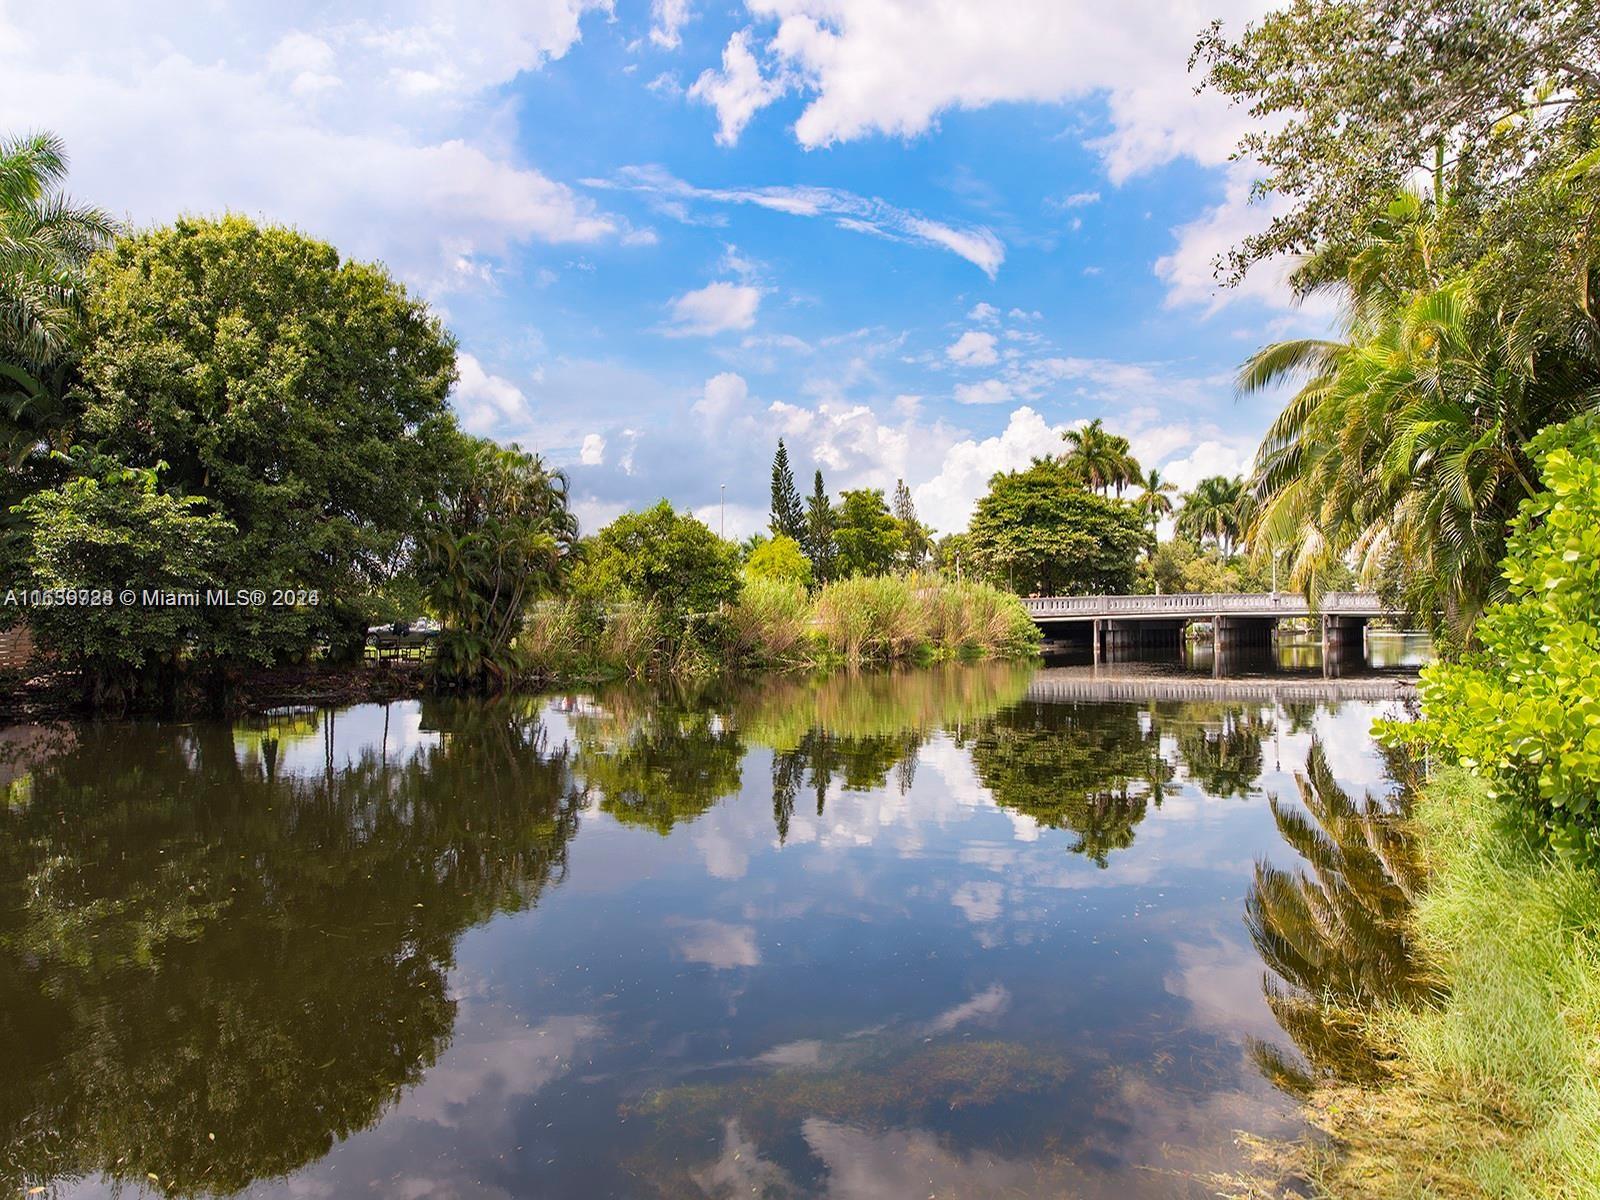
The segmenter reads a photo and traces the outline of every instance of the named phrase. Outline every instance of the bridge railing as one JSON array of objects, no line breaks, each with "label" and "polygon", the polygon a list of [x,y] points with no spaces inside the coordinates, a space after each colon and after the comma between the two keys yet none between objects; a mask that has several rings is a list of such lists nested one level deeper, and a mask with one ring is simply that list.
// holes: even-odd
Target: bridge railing
[{"label": "bridge railing", "polygon": [[[1174,616],[1201,617],[1213,615],[1250,615],[1307,616],[1311,611],[1301,593],[1180,593],[1156,595],[1103,595],[1036,597],[1025,598],[1024,604],[1033,617],[1095,617],[1123,615],[1153,616],[1170,614]],[[1372,593],[1330,592],[1323,595],[1319,611],[1327,614],[1377,616],[1385,611],[1378,597]]]}]

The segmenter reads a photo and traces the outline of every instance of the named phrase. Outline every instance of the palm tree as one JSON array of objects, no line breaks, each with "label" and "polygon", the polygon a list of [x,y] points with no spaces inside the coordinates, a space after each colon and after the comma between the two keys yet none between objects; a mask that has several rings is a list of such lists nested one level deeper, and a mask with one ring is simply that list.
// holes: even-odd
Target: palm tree
[{"label": "palm tree", "polygon": [[1211,540],[1216,544],[1224,559],[1231,557],[1234,547],[1241,535],[1246,498],[1244,482],[1238,477],[1231,478],[1218,475],[1201,480],[1183,499],[1183,505],[1177,516],[1176,527],[1178,533],[1199,541]]},{"label": "palm tree", "polygon": [[20,138],[0,138],[0,424],[8,463],[30,452],[52,420],[65,388],[65,372],[82,308],[86,265],[91,255],[109,241],[115,227],[100,210],[75,205],[58,190],[67,170],[63,145],[54,135],[39,133]]},{"label": "palm tree", "polygon": [[1257,508],[1247,530],[1251,541],[1288,550],[1293,585],[1314,594],[1329,566],[1349,558],[1365,580],[1388,580],[1415,616],[1434,622],[1439,612],[1459,637],[1468,633],[1479,612],[1505,589],[1499,570],[1508,520],[1535,485],[1526,443],[1537,430],[1582,412],[1600,386],[1600,358],[1593,349],[1596,303],[1592,287],[1563,330],[1516,318],[1483,294],[1470,274],[1448,278],[1435,268],[1436,214],[1432,203],[1406,193],[1370,229],[1371,245],[1338,276],[1320,285],[1340,295],[1348,314],[1343,341],[1301,340],[1268,345],[1244,366],[1239,387],[1249,392],[1298,378],[1303,384],[1268,431],[1258,452],[1251,489]]},{"label": "palm tree", "polygon": [[1087,425],[1063,431],[1062,438],[1070,448],[1063,457],[1065,464],[1077,471],[1091,490],[1103,493],[1115,488],[1119,497],[1126,486],[1140,482],[1141,471],[1136,459],[1132,456],[1128,439],[1105,431],[1101,418],[1094,418]]},{"label": "palm tree", "polygon": [[1170,515],[1175,509],[1171,498],[1178,490],[1177,485],[1163,478],[1158,468],[1150,468],[1138,482],[1142,490],[1134,503],[1152,529],[1163,516]]}]

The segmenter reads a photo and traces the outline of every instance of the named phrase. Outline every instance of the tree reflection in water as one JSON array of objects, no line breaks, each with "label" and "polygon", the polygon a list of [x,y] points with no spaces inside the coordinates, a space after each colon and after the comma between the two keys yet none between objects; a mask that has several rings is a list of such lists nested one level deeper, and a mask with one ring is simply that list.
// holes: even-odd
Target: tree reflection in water
[{"label": "tree reflection in water", "polygon": [[1084,854],[1103,869],[1112,852],[1132,845],[1135,827],[1144,819],[1149,805],[1160,806],[1174,779],[1174,769],[1162,753],[1160,729],[1147,712],[1127,704],[1053,704],[1029,702],[981,726],[969,744],[976,775],[1000,805],[1025,814],[1046,827],[1074,832],[1078,839],[1071,851]]},{"label": "tree reflection in water", "polygon": [[1290,872],[1259,862],[1246,902],[1245,921],[1254,944],[1271,972],[1263,981],[1268,1005],[1305,1060],[1299,1063],[1277,1046],[1257,1041],[1252,1051],[1265,1077],[1292,1094],[1307,1095],[1319,1077],[1363,1082],[1379,1073],[1378,1051],[1363,1034],[1359,1010],[1385,1002],[1423,1003],[1433,996],[1435,986],[1414,953],[1406,919],[1424,883],[1415,846],[1405,827],[1409,789],[1387,802],[1368,797],[1358,804],[1335,782],[1321,744],[1313,743],[1304,774],[1297,777],[1300,805],[1270,800],[1274,820],[1285,841],[1306,861],[1307,868]]},{"label": "tree reflection in water", "polygon": [[282,1176],[326,1153],[335,1141],[368,1125],[436,1059],[449,1040],[455,1008],[446,984],[459,934],[498,911],[526,907],[562,872],[582,801],[564,752],[547,749],[536,704],[424,705],[423,728],[438,731],[438,742],[395,764],[369,749],[353,762],[298,773],[284,770],[285,751],[327,729],[316,717],[292,717],[232,730],[225,725],[152,727],[82,726],[70,750],[33,765],[27,803],[0,808],[0,1184],[16,1195],[30,1185],[102,1174],[176,1195],[232,1192],[259,1178]]}]

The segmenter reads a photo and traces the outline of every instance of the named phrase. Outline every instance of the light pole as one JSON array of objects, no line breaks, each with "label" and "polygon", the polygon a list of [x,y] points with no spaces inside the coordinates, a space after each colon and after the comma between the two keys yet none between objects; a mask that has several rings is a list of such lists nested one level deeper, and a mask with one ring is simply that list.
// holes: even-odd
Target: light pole
[{"label": "light pole", "polygon": [[721,485],[721,493],[719,527],[719,536],[725,540],[726,483]]}]

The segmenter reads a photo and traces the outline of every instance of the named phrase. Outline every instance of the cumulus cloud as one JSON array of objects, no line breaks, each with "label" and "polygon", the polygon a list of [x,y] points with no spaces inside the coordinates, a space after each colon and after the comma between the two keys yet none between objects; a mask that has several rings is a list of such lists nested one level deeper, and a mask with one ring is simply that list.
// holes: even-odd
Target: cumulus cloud
[{"label": "cumulus cloud", "polygon": [[603,464],[606,445],[605,438],[598,433],[589,433],[584,437],[580,450],[579,461],[585,466],[597,466]]},{"label": "cumulus cloud", "polygon": [[732,372],[723,372],[706,381],[702,396],[693,406],[695,412],[711,421],[721,421],[741,409],[748,395],[748,385],[742,376]]},{"label": "cumulus cloud", "polygon": [[967,331],[945,349],[946,357],[953,362],[965,366],[985,366],[992,365],[998,361],[995,336],[991,333],[976,331]]},{"label": "cumulus cloud", "polygon": [[651,9],[652,23],[649,36],[652,43],[664,49],[675,49],[681,45],[681,30],[691,17],[690,0],[652,0]]},{"label": "cumulus cloud", "polygon": [[495,431],[510,423],[525,422],[530,416],[527,399],[521,389],[505,378],[487,372],[475,355],[463,353],[458,356],[458,380],[451,397],[465,429],[482,435]]},{"label": "cumulus cloud", "polygon": [[1002,433],[985,439],[963,439],[947,448],[937,474],[913,488],[913,495],[920,517],[942,531],[964,530],[977,499],[986,492],[989,478],[997,472],[1026,468],[1035,456],[1058,454],[1061,449],[1061,434],[1067,426],[1050,424],[1034,408],[1023,406],[1013,411]]},{"label": "cumulus cloud", "polygon": [[487,6],[447,0],[411,0],[393,5],[381,27],[354,1],[306,11],[266,5],[214,8],[198,21],[189,5],[155,0],[151,4],[98,6],[91,17],[81,5],[31,7],[24,26],[0,11],[0,127],[29,128],[41,121],[40,96],[50,96],[48,123],[72,149],[74,194],[108,199],[136,222],[168,221],[180,212],[242,211],[307,229],[359,257],[384,259],[410,280],[435,291],[485,279],[481,262],[531,242],[584,243],[615,236],[626,227],[576,191],[517,159],[507,142],[482,137],[494,88],[565,53],[577,42],[584,13],[609,6],[602,0],[495,1]]},{"label": "cumulus cloud", "polygon": [[670,304],[670,324],[665,331],[671,336],[709,336],[724,332],[748,329],[753,325],[761,300],[761,290],[753,286],[719,281],[676,297]]},{"label": "cumulus cloud", "polygon": [[880,199],[864,197],[835,188],[797,185],[784,185],[738,188],[701,188],[677,178],[657,165],[637,165],[622,168],[612,179],[584,179],[586,186],[636,192],[655,197],[661,212],[678,220],[692,220],[688,206],[691,201],[725,205],[749,205],[798,217],[830,218],[840,227],[907,244],[933,246],[959,255],[994,279],[1005,259],[1005,245],[991,230],[982,226],[954,226],[896,207]]},{"label": "cumulus cloud", "polygon": [[715,139],[719,145],[730,146],[736,143],[743,129],[757,112],[780,97],[785,89],[784,82],[764,77],[759,63],[750,49],[750,30],[741,30],[731,36],[723,52],[721,71],[707,68],[689,89],[690,98],[706,103],[715,109],[720,124]]},{"label": "cumulus cloud", "polygon": [[768,31],[768,50],[810,99],[794,127],[794,136],[805,147],[819,147],[876,134],[910,138],[928,130],[944,112],[1010,102],[1060,103],[1103,94],[1112,130],[1094,142],[1114,182],[1184,154],[1213,165],[1226,159],[1246,118],[1210,92],[1196,97],[1185,66],[1196,35],[1213,16],[1234,26],[1266,9],[1266,0],[1218,0],[1201,11],[1187,0],[1134,0],[1118,5],[1063,4],[1058,0],[1001,0],[980,6],[967,0],[879,0],[872,4],[842,4],[837,0],[747,0],[747,7]]},{"label": "cumulus cloud", "polygon": [[969,319],[979,323],[995,323],[999,317],[999,310],[993,305],[986,302],[979,302],[970,309],[967,315]]},{"label": "cumulus cloud", "polygon": [[977,383],[957,385],[954,391],[954,399],[959,403],[967,405],[989,405],[1009,402],[1014,396],[1007,384],[996,378],[990,378]]}]

